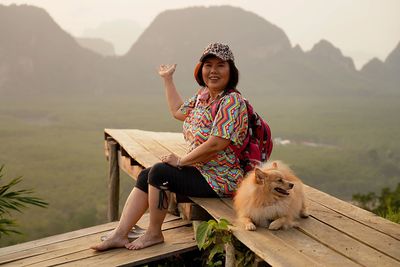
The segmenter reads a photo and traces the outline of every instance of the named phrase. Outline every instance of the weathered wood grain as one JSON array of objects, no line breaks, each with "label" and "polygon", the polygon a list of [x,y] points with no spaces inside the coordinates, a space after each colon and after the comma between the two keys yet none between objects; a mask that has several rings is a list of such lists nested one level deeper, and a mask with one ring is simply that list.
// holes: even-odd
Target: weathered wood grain
[{"label": "weathered wood grain", "polygon": [[108,138],[109,162],[109,168],[108,191],[108,204],[107,217],[109,222],[116,221],[118,220],[119,204],[119,199],[120,179],[118,161],[118,144],[112,137]]},{"label": "weathered wood grain", "polygon": [[152,135],[149,134],[149,132],[141,131],[132,131],[134,130],[127,132],[128,135],[138,143],[140,144],[144,147],[150,152],[154,154],[155,156],[160,157],[164,155],[167,155],[171,153],[171,151],[167,149],[161,144],[154,139]]},{"label": "weathered wood grain", "polygon": [[146,168],[151,166],[158,162],[159,162],[159,158],[145,148],[130,137],[126,132],[126,130],[123,131],[121,130],[106,129],[105,131],[117,141],[121,147],[123,147],[127,153],[139,163]]},{"label": "weathered wood grain", "polygon": [[298,229],[327,247],[335,251],[339,254],[363,266],[395,266],[399,262],[378,251],[351,237],[346,234],[335,229],[311,216],[309,219],[303,220]]},{"label": "weathered wood grain", "polygon": [[128,251],[125,249],[121,249],[111,250],[94,257],[88,257],[75,262],[72,260],[67,259],[61,266],[69,266],[77,263],[81,266],[135,266],[144,264],[156,260],[168,257],[177,253],[181,253],[196,249],[197,249],[196,243],[193,236],[193,231],[192,227],[183,227],[164,231],[165,242],[151,247],[136,251]]},{"label": "weathered wood grain", "polygon": [[[91,257],[95,257],[100,255],[103,253],[107,254],[109,252],[103,252],[99,253],[89,249],[90,246],[99,242],[100,242],[100,237],[106,233],[103,231],[80,237],[62,242],[55,243],[31,249],[22,253],[13,253],[12,257],[3,262],[3,266],[27,266],[25,265],[34,266],[47,266],[66,262],[68,260],[79,260]],[[163,231],[167,231],[173,229],[177,229],[181,227],[187,228],[188,222],[175,217],[175,219],[165,222],[162,227]],[[139,223],[142,228],[147,226],[148,217],[146,214],[146,218]],[[128,252],[125,248],[125,252]],[[168,218],[172,219],[173,217]]]},{"label": "weathered wood grain", "polygon": [[132,178],[135,180],[136,180],[139,174],[143,169],[144,168],[138,165],[131,165],[131,159],[128,157],[124,156],[123,157],[119,151],[118,155],[119,159],[119,165],[122,170]]},{"label": "weathered wood grain", "polygon": [[388,235],[400,241],[400,225],[392,222],[376,215],[370,212],[350,204],[346,202],[332,196],[326,193],[320,191],[309,186],[305,186],[305,191],[307,196],[310,200],[318,203],[326,207],[351,219],[359,222],[377,230],[386,235]]},{"label": "weathered wood grain", "polygon": [[[0,249],[0,264],[2,264],[37,255],[50,252],[54,249],[57,250],[59,247],[68,246],[68,244],[73,243],[77,240],[83,240],[90,236],[99,234],[101,235],[113,229],[117,226],[118,222],[114,222],[105,224],[87,228],[67,233],[49,237],[16,245]],[[147,227],[149,220],[148,212],[137,223],[140,227],[145,228]],[[180,218],[167,213],[164,224],[181,220]],[[94,243],[86,243],[91,245]]]},{"label": "weathered wood grain", "polygon": [[148,136],[156,141],[162,146],[164,147],[171,152],[176,154],[181,157],[183,157],[187,152],[187,148],[185,142],[184,142],[182,134],[176,133],[172,133],[166,132],[162,133],[152,132],[145,132],[147,133],[143,133],[143,134]]},{"label": "weathered wood grain", "polygon": [[331,210],[320,204],[315,202],[309,202],[309,210],[313,217],[327,225],[331,228],[335,229],[341,233],[346,235],[357,241],[366,245],[381,253],[400,261],[400,241],[377,230],[336,212]]}]

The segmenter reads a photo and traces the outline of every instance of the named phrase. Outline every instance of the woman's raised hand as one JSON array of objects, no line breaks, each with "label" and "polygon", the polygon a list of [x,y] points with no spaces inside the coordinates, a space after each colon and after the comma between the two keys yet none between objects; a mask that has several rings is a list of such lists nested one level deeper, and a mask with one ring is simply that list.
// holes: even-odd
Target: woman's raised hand
[{"label": "woman's raised hand", "polygon": [[168,77],[172,77],[173,74],[176,68],[177,64],[161,64],[159,67],[159,71],[158,71],[160,76],[164,78]]}]

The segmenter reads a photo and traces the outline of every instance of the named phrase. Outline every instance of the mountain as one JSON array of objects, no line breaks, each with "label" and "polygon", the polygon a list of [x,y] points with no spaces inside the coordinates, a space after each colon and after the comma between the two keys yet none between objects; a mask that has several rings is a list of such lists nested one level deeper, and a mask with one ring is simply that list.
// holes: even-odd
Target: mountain
[{"label": "mountain", "polygon": [[375,86],[383,88],[385,90],[392,91],[395,93],[399,93],[400,75],[400,41],[392,52],[388,56],[384,62],[376,58],[371,59],[367,64],[365,64],[361,70],[361,73],[368,82]]},{"label": "mountain", "polygon": [[193,70],[207,44],[214,41],[227,42],[233,50],[240,73],[239,88],[245,90],[247,94],[333,96],[374,94],[378,92],[394,91],[398,87],[400,56],[399,45],[382,64],[376,60],[371,61],[361,71],[357,71],[351,58],[344,56],[340,50],[327,40],[321,40],[309,51],[305,51],[298,45],[292,46],[289,39],[282,29],[257,15],[239,8],[229,6],[207,7],[195,7],[165,11],[159,14],[124,56],[114,57],[103,56],[83,47],[70,35],[58,26],[45,10],[36,7],[24,5],[18,6],[14,5],[6,6],[0,5],[0,93],[7,95],[32,96],[61,95],[81,96],[128,95],[160,94],[162,85],[156,70],[160,63],[178,63],[178,68],[175,77],[176,83],[185,96],[191,94],[196,86],[193,76]]},{"label": "mountain", "polygon": [[[126,69],[134,69],[140,72],[140,77],[147,77],[146,83],[150,83],[156,78],[158,83],[159,78],[154,76],[154,69],[162,62],[178,63],[178,74],[184,85],[195,86],[193,78],[193,70],[198,61],[205,46],[212,41],[228,42],[234,52],[239,69],[244,73],[246,69],[251,69],[257,66],[259,62],[266,62],[282,53],[286,53],[292,49],[288,38],[281,29],[253,13],[245,11],[243,9],[226,6],[220,7],[197,7],[166,11],[159,14],[131,48],[123,59]],[[242,78],[247,76],[242,74]]]},{"label": "mountain", "polygon": [[385,65],[386,63],[388,67],[389,68],[395,73],[400,73],[400,42],[399,42],[394,50],[390,53],[385,61]]},{"label": "mountain", "polygon": [[[216,41],[226,42],[230,45],[235,55],[237,64],[241,74],[239,86],[252,93],[265,94],[312,94],[327,95],[349,93],[353,94],[366,93],[371,91],[364,79],[355,68],[352,59],[343,55],[340,50],[325,40],[320,41],[311,51],[305,52],[298,46],[292,46],[287,36],[282,29],[255,14],[236,7],[224,6],[217,7],[196,7],[177,10],[169,10],[159,14],[131,48],[122,60],[123,64],[122,70],[135,70],[124,75],[128,76],[137,73],[149,86],[148,90],[159,90],[159,78],[153,73],[156,66],[162,62],[179,64],[177,74],[184,85],[196,86],[193,80],[192,71],[200,56],[203,49],[209,42]],[[135,87],[133,82],[126,87]]]},{"label": "mountain", "polygon": [[139,25],[136,21],[132,20],[111,20],[113,21],[102,22],[98,27],[85,29],[83,33],[83,37],[90,38],[100,38],[106,41],[113,43],[117,55],[122,55],[126,53],[132,45],[137,39],[143,31],[143,27]]},{"label": "mountain", "polygon": [[79,45],[92,51],[104,56],[115,56],[115,52],[113,44],[109,42],[99,38],[86,38],[80,37],[82,38],[75,38]]},{"label": "mountain", "polygon": [[87,49],[81,47],[74,38],[58,26],[44,9],[26,5],[19,6],[15,5],[6,6],[0,5],[0,92],[8,94],[19,94],[27,96],[38,95],[67,95],[73,93],[92,93],[99,89],[96,84],[101,82],[103,70],[106,66],[103,57]]}]

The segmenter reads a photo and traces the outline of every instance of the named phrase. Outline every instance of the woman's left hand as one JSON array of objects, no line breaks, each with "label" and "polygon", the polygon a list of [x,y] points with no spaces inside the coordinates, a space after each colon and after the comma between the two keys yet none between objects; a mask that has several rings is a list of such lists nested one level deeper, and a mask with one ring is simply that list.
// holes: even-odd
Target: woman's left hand
[{"label": "woman's left hand", "polygon": [[158,71],[160,76],[164,78],[171,77],[172,77],[175,71],[177,64],[163,64],[159,66],[159,70]]},{"label": "woman's left hand", "polygon": [[179,158],[178,156],[172,153],[173,154],[171,154],[164,156],[161,157],[161,161],[164,163],[166,163],[172,166],[177,167],[178,162]]}]

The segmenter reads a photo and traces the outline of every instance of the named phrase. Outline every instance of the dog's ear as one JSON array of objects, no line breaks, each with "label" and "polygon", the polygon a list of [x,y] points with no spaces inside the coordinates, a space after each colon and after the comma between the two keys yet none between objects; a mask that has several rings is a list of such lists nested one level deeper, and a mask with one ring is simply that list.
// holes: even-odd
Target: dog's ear
[{"label": "dog's ear", "polygon": [[257,168],[255,168],[255,176],[257,184],[264,184],[264,182],[267,177],[266,173],[264,173],[261,169]]},{"label": "dog's ear", "polygon": [[275,169],[278,169],[278,163],[276,161],[272,163],[272,167]]}]

